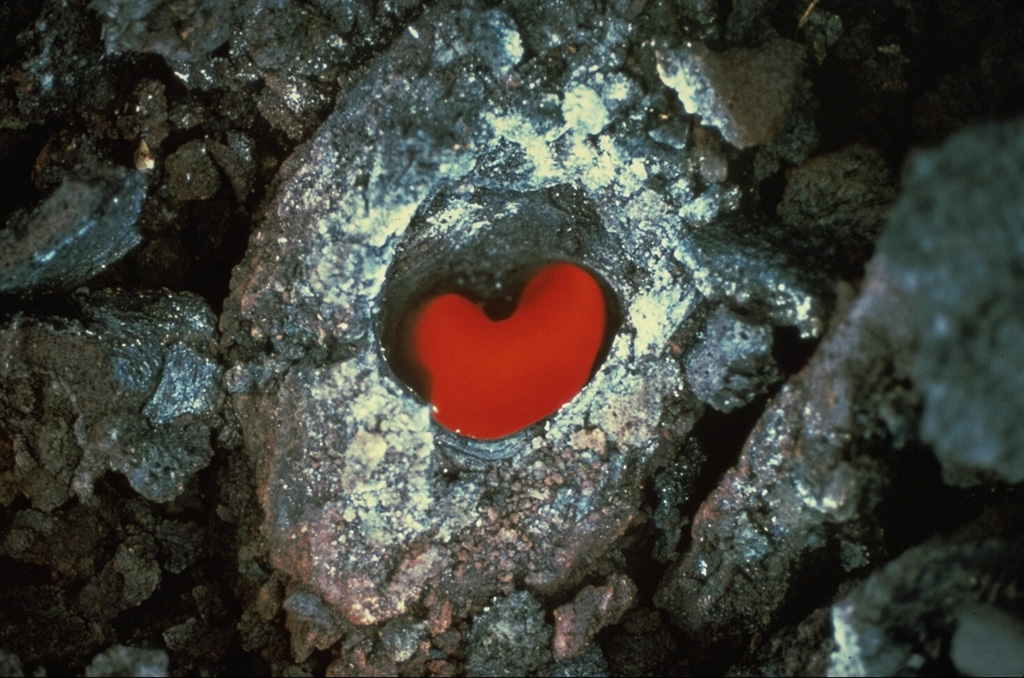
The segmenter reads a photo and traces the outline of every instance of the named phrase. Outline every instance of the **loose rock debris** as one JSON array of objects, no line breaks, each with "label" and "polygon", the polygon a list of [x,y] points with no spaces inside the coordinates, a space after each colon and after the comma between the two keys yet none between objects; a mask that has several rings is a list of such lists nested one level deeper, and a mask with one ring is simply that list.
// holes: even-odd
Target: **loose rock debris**
[{"label": "loose rock debris", "polygon": [[[59,2],[43,0],[0,9],[0,161],[17,186],[0,200],[0,439],[0,557],[8,574],[0,594],[0,664],[9,672],[432,674],[892,673],[975,672],[1012,664],[1021,615],[1012,526],[1020,517],[1014,341],[1020,270],[1020,123],[992,124],[953,136],[941,149],[911,154],[972,123],[1019,116],[1021,10],[1012,4],[845,2],[711,2],[389,3]],[[438,289],[514,304],[517,281],[544,262],[582,265],[603,281],[613,322],[601,364],[580,394],[554,415],[498,441],[471,440],[440,427],[409,383],[396,339],[405,313]],[[1005,664],[990,664],[965,641],[981,629]]]}]

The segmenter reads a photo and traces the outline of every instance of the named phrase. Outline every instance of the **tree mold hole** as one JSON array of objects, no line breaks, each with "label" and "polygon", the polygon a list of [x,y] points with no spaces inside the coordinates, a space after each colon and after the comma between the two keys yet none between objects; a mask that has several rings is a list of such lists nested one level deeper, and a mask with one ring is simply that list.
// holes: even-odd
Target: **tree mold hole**
[{"label": "tree mold hole", "polygon": [[623,318],[616,286],[621,252],[582,192],[567,184],[537,191],[442,190],[415,214],[386,276],[380,302],[377,329],[388,375],[432,407],[434,436],[442,447],[480,459],[499,459],[517,453],[535,429],[583,390],[607,357]]}]

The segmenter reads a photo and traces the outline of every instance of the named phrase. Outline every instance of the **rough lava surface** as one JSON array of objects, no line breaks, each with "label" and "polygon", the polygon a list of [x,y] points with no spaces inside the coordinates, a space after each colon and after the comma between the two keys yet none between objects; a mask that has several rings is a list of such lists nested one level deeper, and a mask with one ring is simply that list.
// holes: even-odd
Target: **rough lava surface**
[{"label": "rough lava surface", "polygon": [[919,154],[910,164],[902,193],[892,210],[889,227],[878,244],[899,292],[912,300],[907,312],[918,346],[911,369],[924,397],[920,435],[934,445],[948,481],[975,485],[987,476],[1015,484],[1024,479],[1024,431],[1018,394],[1024,389],[1024,354],[1016,338],[1024,328],[1024,313],[1018,301],[1024,297],[1024,199],[1017,189],[1017,179],[1024,170],[1024,125],[1018,122],[967,129],[951,138],[941,149]]},{"label": "rough lava surface", "polygon": [[[353,675],[920,675],[1024,673],[1021,550],[1021,335],[1024,7],[1014,0],[827,0],[501,0],[181,0],[25,0],[0,4],[0,442],[0,675]],[[573,262],[599,278],[611,320],[592,379],[562,410],[499,441],[473,440],[433,423],[404,340],[410,308],[450,290],[507,310],[530,273],[553,261]]]},{"label": "rough lava surface", "polygon": [[121,472],[135,490],[153,501],[168,501],[178,496],[194,473],[208,465],[212,457],[211,430],[220,426],[219,409],[223,402],[213,316],[203,301],[195,295],[162,293],[136,294],[102,291],[82,294],[66,317],[17,314],[0,322],[0,374],[8,386],[0,398],[1,430],[8,445],[10,460],[2,472],[3,494],[8,501],[22,493],[34,506],[47,512],[73,497],[89,503],[96,479],[108,470]]},{"label": "rough lava surface", "polygon": [[[651,101],[624,62],[632,28],[615,14],[594,15],[572,28],[577,49],[562,51],[551,61],[526,57],[525,46],[541,38],[503,12],[441,3],[408,28],[388,54],[372,62],[316,134],[285,165],[278,190],[239,270],[222,321],[231,353],[242,358],[229,373],[229,386],[250,453],[256,455],[271,561],[356,624],[375,624],[408,612],[432,589],[462,612],[521,586],[542,595],[585,575],[587,561],[626,533],[637,517],[642,480],[669,459],[703,409],[684,380],[671,341],[697,309],[726,299],[765,322],[797,326],[806,337],[820,333],[826,307],[819,288],[772,283],[773,258],[734,252],[722,295],[694,264],[701,254],[678,251],[685,234],[737,207],[738,193],[728,184],[714,184],[697,193],[671,148],[641,132]],[[504,264],[492,253],[491,269],[516,266],[516,239],[533,232],[556,243],[545,255],[577,260],[603,276],[623,313],[603,365],[579,395],[556,414],[490,449],[475,441],[457,441],[431,422],[429,407],[396,378],[380,346],[380,317],[401,301],[381,296],[391,277],[407,275],[441,285],[454,267],[432,264],[436,258],[465,265],[468,285],[500,287],[502,270],[490,281],[476,282],[468,253],[482,248],[511,253]],[[563,214],[509,233],[500,224],[520,210],[535,209],[539,199]],[[394,259],[409,248],[417,255],[399,267]],[[757,262],[757,273],[741,274],[742,262]]]}]

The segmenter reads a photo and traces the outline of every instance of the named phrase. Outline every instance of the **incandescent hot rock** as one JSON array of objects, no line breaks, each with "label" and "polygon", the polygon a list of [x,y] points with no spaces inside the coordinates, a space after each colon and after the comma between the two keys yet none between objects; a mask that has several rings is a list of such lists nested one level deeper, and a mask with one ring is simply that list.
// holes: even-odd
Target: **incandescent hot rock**
[{"label": "incandescent hot rock", "polygon": [[88,501],[94,480],[110,468],[124,474],[135,489],[151,500],[168,501],[179,494],[190,477],[211,460],[210,429],[219,425],[220,375],[213,338],[213,315],[204,302],[192,294],[99,292],[81,294],[70,317],[17,314],[0,324],[0,355],[5,356],[0,372],[6,387],[0,394],[0,438],[9,452],[0,471],[0,501],[7,504],[19,493],[27,496],[35,507],[47,512],[74,495]]},{"label": "incandescent hot rock", "polygon": [[[744,247],[726,232],[699,254],[695,238],[684,238],[696,221],[705,225],[736,204],[736,190],[718,184],[698,195],[684,172],[681,149],[658,143],[648,135],[644,90],[625,66],[632,37],[630,23],[612,13],[564,34],[580,36],[573,49],[527,58],[526,44],[545,45],[544,27],[516,11],[441,4],[428,10],[338,99],[337,110],[283,167],[277,192],[235,276],[221,325],[232,362],[227,381],[249,453],[255,460],[271,563],[318,595],[352,624],[372,625],[412,612],[420,600],[437,600],[460,619],[518,586],[540,596],[578,583],[587,559],[598,557],[633,524],[642,501],[641,482],[673,456],[702,409],[683,379],[673,338],[699,306],[725,303],[773,325],[793,325],[812,337],[822,328],[825,303],[816,288],[798,285],[770,245]],[[597,275],[607,290],[612,321],[603,362],[583,390],[557,413],[502,439],[484,442],[460,436],[431,421],[429,406],[400,378],[404,314],[430,294],[455,289],[476,298],[511,301],[525,271],[554,260],[576,263]],[[723,279],[690,269],[738,247],[742,252]],[[697,463],[680,465],[681,472],[698,473]]]}]

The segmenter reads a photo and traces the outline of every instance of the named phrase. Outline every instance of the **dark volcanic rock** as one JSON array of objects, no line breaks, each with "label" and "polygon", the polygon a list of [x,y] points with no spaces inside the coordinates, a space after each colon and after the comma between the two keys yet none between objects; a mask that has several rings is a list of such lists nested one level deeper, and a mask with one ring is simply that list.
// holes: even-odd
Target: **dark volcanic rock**
[{"label": "dark volcanic rock", "polygon": [[635,604],[637,586],[626,576],[611,577],[604,585],[586,587],[580,591],[571,603],[561,606],[554,611],[555,627],[552,642],[552,652],[555,660],[563,660],[584,654],[593,638],[602,628],[617,623],[624,613]]},{"label": "dark volcanic rock", "polygon": [[1024,194],[1018,189],[1024,179],[1024,121],[975,128],[951,138],[941,149],[916,156],[909,166],[902,192],[878,247],[898,292],[908,297],[908,320],[918,347],[913,360],[913,376],[924,397],[921,436],[934,445],[948,480],[960,483],[978,482],[978,474],[1016,483],[1024,479],[1024,344],[1019,340],[1024,330]]},{"label": "dark volcanic rock", "polygon": [[748,403],[778,381],[781,376],[771,352],[773,336],[770,326],[753,324],[722,305],[712,313],[698,343],[684,358],[686,377],[696,396],[702,401],[722,412],[728,412]]},{"label": "dark volcanic rock", "polygon": [[[815,240],[799,237],[771,220],[758,215],[729,213],[709,223],[684,233],[681,244],[675,251],[676,258],[692,271],[696,286],[705,297],[743,312],[754,325],[795,327],[803,338],[815,338],[823,332],[833,293],[827,269],[808,269],[797,264],[802,258],[814,256],[817,251]],[[746,346],[746,353],[763,351],[756,340]],[[766,366],[766,357],[762,355],[759,362]]]},{"label": "dark volcanic rock", "polygon": [[174,199],[180,201],[205,199],[211,197],[219,190],[221,183],[220,175],[207,148],[207,144],[202,141],[193,141],[185,144],[167,157],[165,167],[167,174],[168,187]]},{"label": "dark volcanic rock", "polygon": [[[888,234],[876,242],[898,185],[895,171],[916,145],[936,145],[967,124],[1024,115],[1024,4],[1014,0],[789,0],[303,0],[17,0],[0,8],[0,516],[0,675],[171,672],[180,675],[456,675],[510,672],[544,675],[673,675],[858,673],[1021,673],[1019,502],[957,532],[993,504],[1019,495],[1020,350],[1020,126],[976,130],[914,160]],[[561,410],[501,441],[472,440],[438,426],[402,339],[411,308],[444,290],[510,309],[529,273],[552,261],[572,261],[598,277],[612,322],[591,381]],[[223,361],[231,398],[219,395]]]},{"label": "dark volcanic rock", "polygon": [[121,168],[103,167],[78,178],[68,178],[37,208],[30,213],[14,214],[0,233],[0,294],[35,289],[67,291],[90,279],[141,242],[137,224],[146,190],[144,175]]},{"label": "dark volcanic rock", "polygon": [[217,411],[221,402],[220,369],[212,342],[213,316],[200,298],[187,294],[131,294],[106,291],[80,296],[75,314],[83,320],[18,314],[7,319],[0,330],[0,345],[6,358],[1,372],[8,387],[0,395],[0,434],[11,451],[11,463],[3,465],[3,503],[10,503],[16,494],[24,494],[41,510],[48,511],[74,495],[88,501],[94,480],[110,468],[122,472],[137,491],[155,501],[166,501],[180,494],[189,478],[211,460],[210,431],[219,422]]},{"label": "dark volcanic rock", "polygon": [[466,664],[467,676],[519,676],[526,675],[550,659],[551,628],[544,620],[544,611],[528,592],[521,591],[499,599],[485,612],[475,619],[467,638],[469,645]]},{"label": "dark volcanic rock", "polygon": [[[1019,501],[991,512],[947,538],[937,539],[911,549],[869,577],[865,582],[833,605],[832,612],[835,647],[827,674],[837,676],[926,675],[949,665],[951,639],[953,646],[952,658],[961,670],[996,669],[999,664],[985,664],[983,654],[988,649],[996,652],[991,661],[1005,661],[1018,671],[1021,667],[1020,644],[1015,644],[1024,614],[1024,598],[1021,594],[1021,584],[1024,579],[1024,547],[1019,528],[1023,516]],[[972,633],[971,624],[988,625],[990,644],[962,648],[954,633]]]},{"label": "dark volcanic rock", "polygon": [[851,571],[869,565],[882,547],[872,513],[882,498],[890,477],[885,459],[874,452],[901,446],[913,432],[915,399],[898,367],[909,351],[909,335],[888,322],[905,311],[884,278],[869,278],[860,297],[844,310],[808,365],[771,401],[746,443],[738,465],[729,471],[698,511],[693,526],[693,544],[661,584],[656,600],[691,637],[708,646],[737,644],[758,630],[777,624],[782,609],[804,595],[807,579],[827,588],[842,570]]},{"label": "dark volcanic rock", "polygon": [[830,607],[822,607],[811,613],[795,626],[791,625],[780,628],[736,663],[731,666],[727,675],[734,676],[818,676],[825,675],[836,647],[834,642]]},{"label": "dark volcanic rock", "polygon": [[873,250],[874,242],[884,225],[890,207],[896,195],[896,180],[888,163],[878,150],[854,144],[831,154],[811,159],[803,165],[788,172],[785,192],[778,208],[778,216],[789,226],[826,246],[818,255],[823,264],[831,260],[842,268],[860,270]]},{"label": "dark volcanic rock", "polygon": [[[376,624],[409,612],[431,591],[463,617],[519,582],[539,596],[579,582],[594,555],[606,551],[637,519],[642,481],[673,456],[701,410],[682,374],[672,338],[699,306],[724,303],[755,315],[764,326],[794,325],[808,338],[820,333],[827,305],[823,286],[803,284],[786,257],[755,228],[696,228],[735,206],[736,192],[717,183],[698,195],[676,149],[650,137],[643,89],[624,61],[632,42],[630,23],[610,12],[594,23],[582,20],[564,36],[581,35],[578,48],[527,60],[525,46],[538,40],[532,20],[517,28],[514,12],[442,5],[430,9],[338,99],[336,110],[308,143],[284,165],[279,189],[235,277],[222,321],[226,347],[236,362],[228,378],[248,451],[257,463],[272,563],[320,595],[352,624]],[[395,375],[401,374],[401,318],[428,293],[452,288],[482,299],[515,298],[516,283],[530,267],[551,260],[579,263],[606,283],[614,318],[604,362],[578,396],[553,415],[499,441],[481,441],[459,436],[431,421],[429,406]],[[696,474],[698,463],[678,467]]]},{"label": "dark volcanic rock", "polygon": [[105,640],[101,626],[77,613],[64,588],[56,585],[43,584],[21,586],[4,590],[0,596],[0,602],[5,610],[17,610],[17,619],[6,619],[6,623],[0,626],[0,640],[6,648],[11,648],[24,663],[37,664],[46,661],[62,661],[73,665],[78,657],[90,657]]},{"label": "dark volcanic rock", "polygon": [[186,0],[182,2],[167,3],[162,0],[93,0],[91,6],[103,19],[103,37],[108,53],[129,52],[153,52],[168,57],[185,60],[204,56],[221,46],[230,38],[234,19],[256,9],[259,3],[254,1],[241,3],[230,0]]},{"label": "dark volcanic rock", "polygon": [[757,49],[733,49],[718,55],[700,43],[689,44],[684,48],[658,53],[658,72],[663,82],[677,92],[686,113],[699,116],[703,124],[717,128],[727,142],[740,149],[766,144],[787,126],[788,118],[799,99],[798,88],[807,84],[800,79],[803,62],[803,50],[798,44],[785,40],[777,39]]}]

